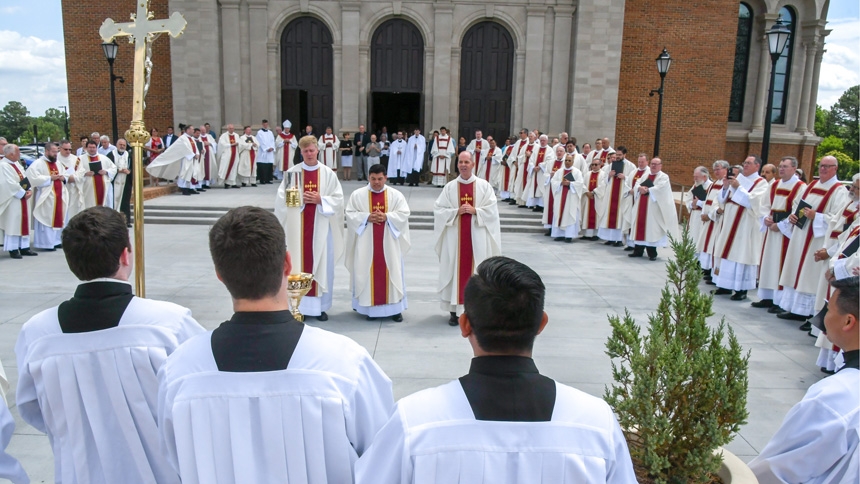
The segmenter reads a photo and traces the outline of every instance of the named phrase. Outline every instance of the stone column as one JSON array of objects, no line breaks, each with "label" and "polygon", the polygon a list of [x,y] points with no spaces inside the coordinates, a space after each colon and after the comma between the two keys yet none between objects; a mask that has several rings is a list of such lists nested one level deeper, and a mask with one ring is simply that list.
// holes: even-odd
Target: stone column
[{"label": "stone column", "polygon": [[242,107],[241,98],[240,55],[239,0],[219,0],[221,7],[221,27],[223,94],[223,106],[224,110],[222,118],[224,125],[229,124],[242,125],[242,118],[241,111]]},{"label": "stone column", "polygon": [[[359,58],[358,83],[359,87],[357,95],[358,103],[358,118],[357,120],[359,124],[365,124],[368,132],[372,129],[368,124],[370,120],[370,114],[368,110],[370,75],[369,45],[361,45],[358,50],[359,54]],[[427,66],[432,65],[432,57],[427,59]]]},{"label": "stone column", "polygon": [[451,70],[460,68],[451,64],[451,55],[453,32],[453,3],[434,3],[434,34],[435,46],[433,62],[433,73],[434,95],[432,106],[433,111],[432,122],[433,127],[445,126],[452,129],[449,109],[451,101]]},{"label": "stone column", "polygon": [[342,89],[345,84],[343,75],[336,74],[343,72],[342,67],[342,52],[343,50],[342,45],[336,44],[333,47],[333,101],[332,124],[333,131],[336,135],[343,128],[342,119],[342,112],[343,114],[342,103],[343,98]]},{"label": "stone column", "polygon": [[554,59],[552,65],[550,96],[552,101],[550,105],[548,132],[556,134],[569,129],[565,125],[567,117],[569,80],[570,76],[571,39],[573,15],[576,7],[564,6],[555,6],[555,34],[552,54]]},{"label": "stone column", "polygon": [[523,123],[527,129],[539,129],[541,101],[540,97],[544,40],[544,30],[546,6],[527,6],[525,61],[525,77],[523,87]]},{"label": "stone column", "polygon": [[819,87],[820,74],[822,58],[825,51],[824,46],[824,38],[832,31],[828,30],[824,30],[819,41],[816,45],[816,50],[814,62],[812,83],[810,91],[810,99],[809,101],[810,109],[807,115],[807,125],[810,132],[814,131],[816,110],[814,108],[817,104],[817,94]]},{"label": "stone column", "polygon": [[280,83],[280,65],[279,50],[280,44],[277,42],[267,42],[267,59],[268,67],[267,71],[268,79],[268,87],[269,97],[266,116],[271,122],[271,127],[280,126],[283,120],[280,117],[281,90]]},{"label": "stone column", "polygon": [[759,68],[755,101],[754,105],[753,118],[751,127],[753,131],[759,130],[763,130],[764,124],[764,119],[770,79],[769,77],[771,62],[767,38],[765,32],[776,20],[779,15],[770,13],[759,16],[758,23],[761,27],[759,38],[760,46],[760,51]]},{"label": "stone column", "polygon": [[433,71],[435,52],[433,48],[428,41],[428,45],[425,45],[424,82],[423,96],[421,101],[423,104],[423,124],[422,133],[428,140],[433,130],[439,128],[433,124],[434,122],[432,108],[434,97]]},{"label": "stone column", "polygon": [[450,73],[451,81],[451,89],[449,105],[449,133],[453,134],[456,133],[456,136],[465,136],[468,141],[472,137],[467,133],[459,133],[459,105],[460,83],[461,51],[461,47],[457,46],[451,49]]},{"label": "stone column", "polygon": [[250,56],[250,83],[251,115],[250,124],[256,125],[268,117],[270,96],[269,89],[269,69],[267,65],[268,57],[267,37],[268,15],[268,0],[246,0],[248,4],[249,33],[248,37]]},{"label": "stone column", "polygon": [[797,124],[796,133],[805,134],[811,131],[808,124],[809,112],[812,107],[809,102],[811,95],[812,80],[814,72],[815,54],[817,48],[816,41],[813,39],[804,41],[805,51],[805,59],[802,88],[797,120]]},{"label": "stone column", "polygon": [[356,130],[360,124],[359,115],[359,92],[358,88],[359,55],[360,2],[354,1],[341,2],[342,26],[342,57],[341,61],[342,95],[340,124],[342,129]]},{"label": "stone column", "polygon": [[525,80],[525,59],[526,55],[525,50],[522,46],[515,52],[515,80],[512,91],[512,134],[518,134],[519,130],[524,127],[523,114],[523,97],[522,93]]}]

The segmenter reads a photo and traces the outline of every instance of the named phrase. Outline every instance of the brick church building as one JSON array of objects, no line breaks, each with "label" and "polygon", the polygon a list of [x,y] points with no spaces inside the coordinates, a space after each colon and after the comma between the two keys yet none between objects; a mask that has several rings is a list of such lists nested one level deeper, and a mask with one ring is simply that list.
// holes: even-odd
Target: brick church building
[{"label": "brick church building", "polygon": [[[377,1],[277,0],[151,0],[150,8],[159,19],[179,10],[189,23],[179,39],[163,36],[154,42],[152,82],[147,99],[146,126],[161,129],[180,123],[258,125],[264,117],[276,124],[286,118],[292,120],[294,133],[309,123],[317,134],[330,125],[339,133],[366,124],[370,130],[421,128],[425,134],[442,126],[471,140],[475,128],[499,138],[525,127],[554,135],[566,130],[582,144],[603,136],[637,154],[653,152],[658,100],[647,93],[661,84],[655,60],[665,46],[673,60],[666,78],[660,151],[665,170],[677,183],[690,182],[692,168],[721,158],[737,164],[749,153],[760,153],[771,64],[765,34],[780,15],[793,35],[776,67],[770,163],[785,155],[797,156],[805,170],[811,170],[818,138],[813,131],[821,61],[824,47],[829,0],[516,0],[493,2],[470,0]],[[101,51],[98,27],[106,17],[123,23],[136,6],[133,0],[92,0],[88,2],[62,2],[72,132],[74,136],[110,130],[109,69]],[[116,84],[120,131],[130,124],[131,83]],[[121,39],[115,74],[132,79],[132,47]]]}]

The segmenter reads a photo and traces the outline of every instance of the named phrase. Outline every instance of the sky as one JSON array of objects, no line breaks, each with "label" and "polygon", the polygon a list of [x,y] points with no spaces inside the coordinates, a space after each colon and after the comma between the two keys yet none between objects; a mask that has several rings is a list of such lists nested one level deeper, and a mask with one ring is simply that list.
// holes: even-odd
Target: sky
[{"label": "sky", "polygon": [[[60,0],[0,0],[0,108],[13,100],[21,102],[36,116],[43,115],[46,109],[68,105],[65,72],[65,59]],[[826,39],[826,51],[823,57],[819,83],[818,104],[827,108],[836,102],[844,91],[854,85],[860,84],[860,3],[856,0],[831,0],[827,27],[833,31]],[[103,58],[98,58],[91,66],[97,74],[108,75],[107,64]],[[95,20],[92,28],[97,29],[101,23]]]}]

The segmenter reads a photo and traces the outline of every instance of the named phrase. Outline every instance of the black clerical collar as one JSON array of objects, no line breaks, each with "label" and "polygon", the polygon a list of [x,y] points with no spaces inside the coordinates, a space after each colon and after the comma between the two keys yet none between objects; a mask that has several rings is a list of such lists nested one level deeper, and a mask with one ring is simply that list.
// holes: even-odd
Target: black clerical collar
[{"label": "black clerical collar", "polygon": [[471,360],[470,373],[478,373],[490,375],[507,375],[519,373],[539,373],[539,372],[532,358],[521,356],[483,356],[479,357],[475,357]]},{"label": "black clerical collar", "polygon": [[256,372],[285,370],[288,365],[302,334],[304,325],[294,319],[288,310],[266,312],[236,312],[229,321],[223,323],[212,332],[211,345],[213,356],[219,371],[230,372]]},{"label": "black clerical collar", "polygon": [[852,350],[850,351],[845,351],[843,355],[844,361],[844,365],[840,370],[848,368],[860,369],[860,350]]},{"label": "black clerical collar", "polygon": [[123,281],[104,279],[80,284],[76,290],[73,298],[60,304],[58,308],[58,322],[63,333],[79,333],[97,331],[116,327],[134,296],[131,285]]},{"label": "black clerical collar", "polygon": [[102,298],[127,294],[133,294],[132,287],[130,284],[124,281],[109,279],[103,279],[99,280],[84,282],[78,286],[75,292],[75,298],[93,299],[94,298]]}]

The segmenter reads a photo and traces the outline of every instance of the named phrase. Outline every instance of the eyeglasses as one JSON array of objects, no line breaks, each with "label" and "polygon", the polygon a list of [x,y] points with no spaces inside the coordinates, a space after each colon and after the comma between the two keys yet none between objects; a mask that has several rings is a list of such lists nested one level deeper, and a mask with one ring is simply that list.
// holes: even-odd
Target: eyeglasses
[{"label": "eyeglasses", "polygon": [[819,164],[819,169],[822,168],[835,168],[838,166],[836,165],[827,165],[821,164],[820,166]]}]

